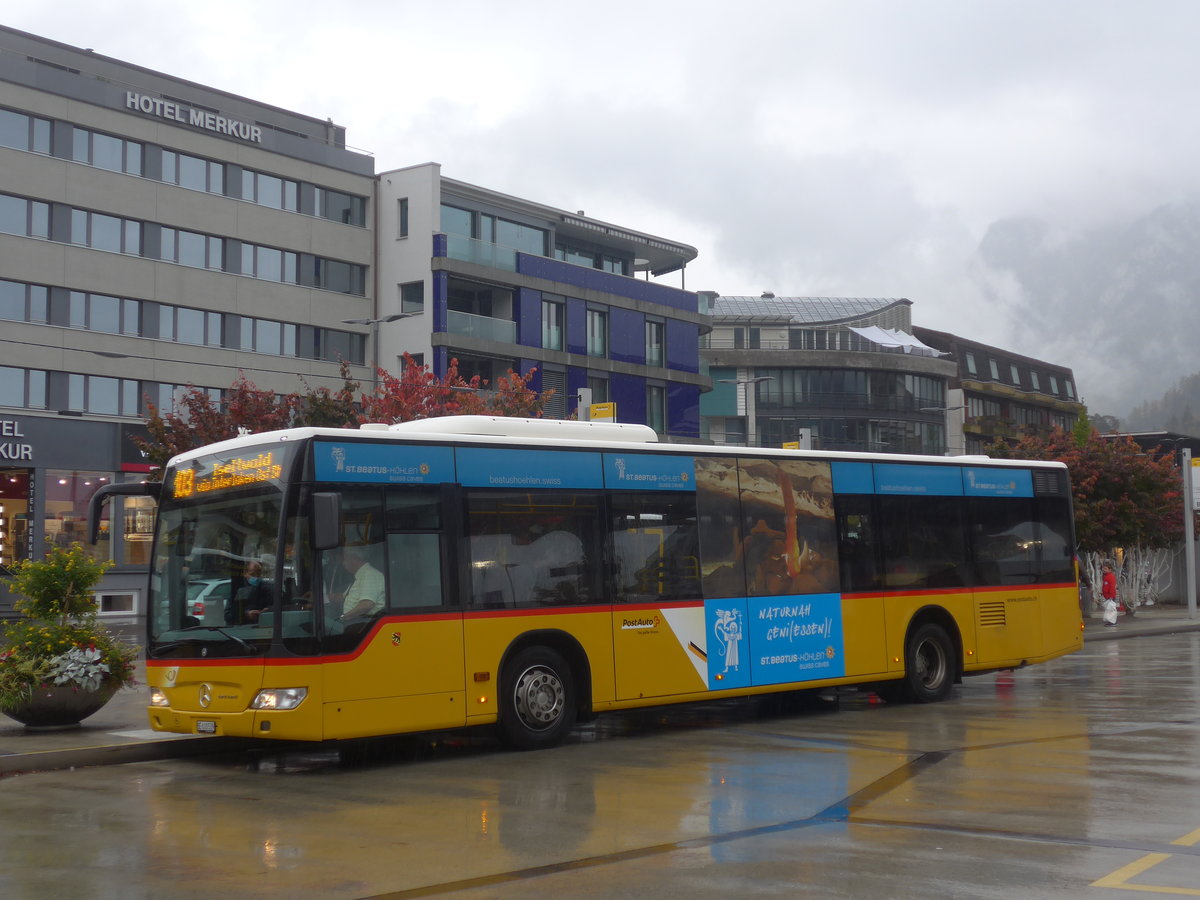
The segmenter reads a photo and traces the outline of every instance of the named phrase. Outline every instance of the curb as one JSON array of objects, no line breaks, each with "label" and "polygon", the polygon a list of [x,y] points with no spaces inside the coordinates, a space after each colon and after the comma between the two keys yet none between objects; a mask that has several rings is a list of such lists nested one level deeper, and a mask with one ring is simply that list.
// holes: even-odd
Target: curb
[{"label": "curb", "polygon": [[77,768],[171,759],[179,759],[242,750],[261,745],[261,742],[239,738],[182,736],[163,740],[17,753],[0,756],[0,777]]},{"label": "curb", "polygon": [[1134,627],[1126,626],[1125,630],[1119,625],[1114,629],[1097,630],[1091,633],[1085,632],[1084,639],[1085,644],[1089,642],[1113,640],[1144,636],[1164,635],[1200,631],[1200,622],[1185,622],[1177,624],[1156,626]]}]

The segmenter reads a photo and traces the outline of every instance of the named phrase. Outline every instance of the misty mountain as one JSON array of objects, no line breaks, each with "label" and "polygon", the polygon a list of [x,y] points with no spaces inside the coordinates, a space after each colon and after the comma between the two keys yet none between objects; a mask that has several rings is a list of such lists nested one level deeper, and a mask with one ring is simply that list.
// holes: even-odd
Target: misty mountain
[{"label": "misty mountain", "polygon": [[[1200,202],[1165,205],[1137,219],[1067,235],[1034,218],[1013,218],[993,222],[980,245],[980,257],[992,272],[991,299],[1016,322],[1017,352],[1074,368],[1079,394],[1093,413],[1116,413],[1125,421],[1127,411],[1165,394],[1200,367],[1200,302]],[[1147,420],[1147,427],[1165,427],[1165,421],[1156,425]]]},{"label": "misty mountain", "polygon": [[1137,406],[1122,423],[1124,430],[1137,431],[1167,430],[1200,437],[1200,372],[1182,379],[1159,400],[1146,402]]}]

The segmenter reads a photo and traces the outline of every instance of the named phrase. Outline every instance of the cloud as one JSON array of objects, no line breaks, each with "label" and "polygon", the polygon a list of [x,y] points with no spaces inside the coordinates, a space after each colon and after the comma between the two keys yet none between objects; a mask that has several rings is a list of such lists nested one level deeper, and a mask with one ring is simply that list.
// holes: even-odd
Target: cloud
[{"label": "cloud", "polygon": [[[1068,365],[1089,373],[1086,342],[1041,339],[1042,329],[1064,327],[1049,312],[1074,303],[1077,283],[1099,297],[1105,288],[1079,266],[1089,252],[1050,253],[1076,237],[1099,247],[1106,228],[1119,230],[1158,208],[1200,196],[1200,168],[1193,163],[1200,123],[1192,114],[1200,81],[1200,57],[1192,46],[1200,25],[1200,4],[1185,0],[1133,4],[1117,0],[1007,0],[1003,3],[965,3],[960,0],[744,0],[736,8],[715,0],[613,0],[602,7],[574,7],[544,0],[448,0],[441,4],[356,0],[338,9],[306,0],[172,6],[140,0],[17,2],[5,10],[10,25],[347,126],[349,145],[372,152],[379,171],[434,160],[447,175],[692,244],[701,252],[687,274],[687,286],[725,292],[910,297],[917,322]],[[998,253],[1006,223],[1043,222],[1041,244],[1010,267],[978,252]],[[1124,335],[1101,322],[1091,344],[1117,342]],[[1158,304],[1140,311],[1141,320],[1157,322]]]}]

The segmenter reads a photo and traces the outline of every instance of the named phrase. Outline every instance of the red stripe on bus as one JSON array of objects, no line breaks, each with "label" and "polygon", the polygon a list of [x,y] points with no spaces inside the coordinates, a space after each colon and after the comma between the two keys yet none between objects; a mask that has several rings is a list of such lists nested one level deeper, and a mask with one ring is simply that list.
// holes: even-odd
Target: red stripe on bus
[{"label": "red stripe on bus", "polygon": [[930,596],[931,597],[955,594],[1008,592],[1059,589],[1076,589],[1077,585],[1071,581],[1064,583],[1032,584],[1001,586],[971,587],[963,586],[944,588],[923,588],[908,590],[881,590],[866,592],[847,592],[842,594],[843,599],[859,599],[897,597]]}]

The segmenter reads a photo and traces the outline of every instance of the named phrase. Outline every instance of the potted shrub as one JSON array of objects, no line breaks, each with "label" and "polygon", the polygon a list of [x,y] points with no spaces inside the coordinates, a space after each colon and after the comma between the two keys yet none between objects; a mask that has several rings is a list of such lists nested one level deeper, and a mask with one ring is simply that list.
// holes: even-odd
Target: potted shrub
[{"label": "potted shrub", "polygon": [[122,687],[133,684],[136,648],[119,641],[98,622],[92,590],[112,563],[95,560],[79,543],[64,547],[49,545],[44,559],[18,561],[7,578],[11,592],[21,596],[13,605],[20,618],[4,625],[0,651],[0,711],[29,727],[59,727],[75,725],[101,708]]}]

